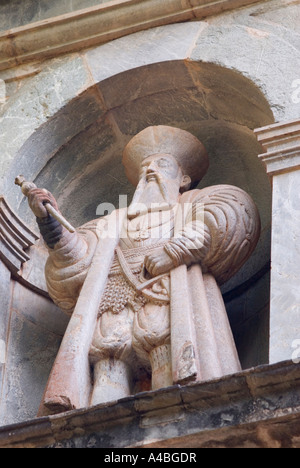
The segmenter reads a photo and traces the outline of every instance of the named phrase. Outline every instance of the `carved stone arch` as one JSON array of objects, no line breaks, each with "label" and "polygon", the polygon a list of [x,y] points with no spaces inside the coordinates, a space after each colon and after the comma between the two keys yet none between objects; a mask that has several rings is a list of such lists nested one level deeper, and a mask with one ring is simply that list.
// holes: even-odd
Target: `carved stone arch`
[{"label": "carved stone arch", "polygon": [[[55,195],[63,213],[76,227],[96,217],[97,207],[102,203],[111,203],[118,208],[120,195],[128,195],[129,202],[133,193],[133,188],[126,179],[121,162],[122,149],[132,136],[147,126],[161,124],[180,127],[193,133],[206,145],[210,158],[210,169],[199,187],[222,183],[229,183],[240,187],[250,193],[258,206],[262,221],[262,236],[254,255],[241,271],[223,288],[230,318],[237,336],[241,333],[240,326],[264,307],[268,301],[267,273],[269,269],[270,252],[271,190],[267,174],[256,156],[262,151],[252,130],[274,122],[273,116],[266,98],[253,82],[239,73],[215,64],[182,60],[174,60],[150,64],[116,74],[88,88],[61,109],[50,119],[34,132],[18,152],[7,179],[11,184],[7,192],[8,198],[13,200],[19,216],[35,230],[35,220],[18,188],[13,186],[13,178],[20,172],[39,186],[45,187]],[[31,248],[32,260],[24,264],[22,273],[24,282],[45,294],[45,286],[42,279],[43,262],[40,249]],[[258,287],[264,290],[254,307],[251,302],[258,294]],[[245,357],[245,365],[261,363],[252,361]],[[40,270],[40,275],[32,276],[32,271]]]},{"label": "carved stone arch", "polygon": [[[126,190],[130,189],[119,163],[123,146],[135,134],[149,125],[164,124],[176,126],[192,131],[203,141],[211,154],[226,144],[231,142],[233,147],[239,146],[237,134],[250,135],[253,129],[274,122],[273,116],[267,101],[259,89],[248,79],[239,73],[214,64],[180,60],[156,63],[132,69],[112,76],[88,88],[78,96],[74,98],[31,135],[19,150],[7,174],[6,193],[17,212],[25,215],[29,213],[18,189],[12,184],[16,171],[23,172],[26,176],[39,184],[46,181],[48,186],[62,203],[62,208],[68,209],[71,221],[78,225],[90,219],[95,213],[93,201],[93,209],[87,207],[88,201],[82,199],[77,190],[78,186],[73,181],[92,180],[104,167],[113,169],[113,174],[109,174],[111,187],[118,189],[107,193],[108,201],[118,202],[119,184],[123,185]],[[93,193],[95,197],[103,195],[103,190],[97,187]],[[72,206],[68,206],[70,193],[74,196]],[[79,209],[76,200],[76,192],[78,201],[83,208]],[[112,181],[119,175],[123,180]],[[114,162],[119,171],[115,171]]]}]

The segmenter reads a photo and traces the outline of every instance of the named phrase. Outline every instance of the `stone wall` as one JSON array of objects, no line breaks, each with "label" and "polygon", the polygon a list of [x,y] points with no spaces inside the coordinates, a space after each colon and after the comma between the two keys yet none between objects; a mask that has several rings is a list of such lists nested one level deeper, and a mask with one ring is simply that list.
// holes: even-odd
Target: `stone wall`
[{"label": "stone wall", "polygon": [[48,379],[49,374],[67,324],[67,320],[57,308],[53,306],[52,302],[39,294],[35,293],[17,282],[12,282],[11,287],[13,288],[10,307],[6,319],[8,323],[7,332],[6,354],[3,360],[3,374],[0,405],[1,426],[12,422],[29,419],[36,415],[39,407],[39,403]]},{"label": "stone wall", "polygon": [[100,3],[105,3],[106,0],[51,0],[50,2],[46,0],[2,0],[0,3],[0,30],[5,31],[5,30],[21,26],[56,16],[97,5]]},{"label": "stone wall", "polygon": [[[169,25],[138,32],[105,44],[49,59],[25,64],[1,71],[0,122],[0,193],[5,195],[14,210],[34,230],[34,220],[13,181],[21,171],[29,179],[53,191],[66,215],[76,226],[95,217],[98,204],[104,201],[117,205],[119,193],[132,195],[132,189],[126,180],[120,161],[122,148],[132,135],[148,125],[163,124],[179,126],[196,134],[206,144],[211,160],[210,172],[202,184],[232,183],[245,189],[253,196],[259,207],[263,223],[262,237],[258,249],[249,263],[223,290],[230,318],[244,368],[268,362],[268,320],[271,211],[271,184],[257,156],[261,149],[252,130],[258,127],[299,117],[299,104],[295,95],[300,66],[299,39],[297,32],[300,8],[292,1],[271,0],[197,21]],[[66,321],[45,296],[39,295],[28,280],[23,300],[11,307],[7,293],[10,275],[5,265],[0,265],[4,301],[1,305],[0,374],[2,369],[2,401],[0,405],[1,423],[13,423],[35,415],[44,383],[57,349]],[[11,21],[9,28],[21,24],[21,17],[28,22],[71,11],[71,5],[90,6],[98,2],[51,2],[51,8],[43,7],[46,3],[26,1],[21,2],[27,13],[20,8],[15,9],[16,16],[4,8],[16,6],[18,2],[1,2],[0,13]],[[41,373],[42,363],[31,354],[28,345],[31,336],[34,341],[33,354],[39,355],[44,345],[45,330],[48,337],[44,352],[48,365]],[[21,398],[20,387],[31,380],[37,390]],[[41,271],[42,260],[40,256],[31,267]],[[50,324],[52,313],[57,319],[55,331]],[[9,393],[16,399],[13,404],[6,398]],[[292,350],[287,349],[285,359],[290,358]],[[36,304],[29,314],[28,304]],[[12,382],[17,372],[19,381]],[[22,286],[16,284],[16,292]]]}]

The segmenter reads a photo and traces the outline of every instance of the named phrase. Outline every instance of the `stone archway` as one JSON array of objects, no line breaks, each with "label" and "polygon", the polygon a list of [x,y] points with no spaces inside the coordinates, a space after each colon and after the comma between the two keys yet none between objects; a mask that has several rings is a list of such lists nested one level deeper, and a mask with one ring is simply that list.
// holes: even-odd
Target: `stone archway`
[{"label": "stone archway", "polygon": [[[124,72],[108,78],[89,88],[63,108],[29,138],[20,150],[11,169],[11,177],[18,172],[22,172],[39,186],[45,187],[54,193],[64,214],[77,227],[96,217],[97,206],[104,202],[118,207],[120,195],[127,195],[129,202],[134,190],[126,179],[121,162],[122,149],[132,136],[147,126],[161,124],[176,126],[192,132],[205,144],[210,157],[210,170],[199,187],[222,183],[228,183],[241,187],[251,194],[259,208],[263,226],[261,239],[255,253],[247,264],[223,289],[228,303],[228,312],[238,337],[241,332],[240,326],[266,305],[268,290],[265,275],[269,268],[270,251],[271,189],[267,175],[257,156],[261,149],[252,130],[273,122],[273,116],[268,103],[262,93],[251,81],[240,74],[214,64],[177,60],[148,65]],[[20,216],[34,228],[35,222],[25,200],[18,194],[18,211]],[[257,296],[257,287],[263,288],[262,299],[257,301],[254,308],[250,308],[251,299]],[[32,280],[27,276],[28,264],[23,270],[28,284]],[[44,268],[39,249],[39,269]],[[33,248],[31,262],[37,262]],[[245,366],[252,364],[245,356]],[[45,286],[40,282],[39,287],[45,291]],[[258,283],[264,277],[263,286]],[[258,361],[265,358],[255,357]]]},{"label": "stone archway", "polygon": [[[244,153],[245,160],[260,149],[252,132],[253,129],[273,122],[273,115],[266,100],[258,88],[240,74],[216,65],[176,60],[149,65],[118,74],[89,88],[59,111],[33,134],[20,149],[11,167],[7,178],[12,179],[18,170],[40,185],[46,185],[57,196],[62,208],[75,225],[80,225],[95,216],[97,204],[104,200],[117,205],[119,193],[132,193],[132,189],[126,180],[120,162],[122,149],[130,137],[149,125],[163,124],[176,126],[191,131],[205,143],[213,161],[220,158],[220,151],[230,156],[235,176],[230,169],[230,160],[222,171],[222,176],[217,177],[218,169],[214,168],[214,183],[230,181],[239,183],[234,155]],[[18,212],[28,217],[29,211],[14,187],[10,187],[8,194],[13,193],[18,200]],[[254,155],[256,177],[266,177]],[[101,180],[105,174],[110,178],[104,184]],[[72,195],[72,207],[68,202]],[[248,140],[243,147],[243,138]]]},{"label": "stone archway", "polygon": [[[65,214],[76,226],[95,216],[97,204],[104,199],[117,204],[120,188],[130,195],[132,189],[125,180],[120,161],[122,147],[140,126],[162,122],[188,129],[204,141],[211,155],[211,169],[203,184],[228,182],[244,187],[258,203],[263,219],[263,229],[260,244],[251,262],[224,290],[224,296],[237,341],[244,368],[266,362],[268,341],[269,291],[268,267],[270,244],[270,211],[271,189],[265,172],[256,157],[261,151],[252,130],[273,122],[273,112],[276,121],[292,119],[298,114],[298,108],[291,98],[292,83],[299,77],[295,74],[300,53],[295,49],[296,35],[293,29],[297,15],[282,15],[281,5],[269,10],[259,4],[253,8],[237,10],[233,15],[223,15],[203,21],[169,25],[130,35],[102,46],[72,54],[16,70],[22,85],[11,99],[0,121],[2,139],[0,176],[3,180],[3,193],[22,219],[34,225],[33,219],[13,182],[16,175],[21,172],[39,185],[45,185],[55,193]],[[23,333],[21,314],[17,310],[11,318],[12,328],[7,346],[11,362],[6,365],[16,392],[4,384],[2,398],[9,405],[3,421],[14,422],[35,416],[47,374],[44,362],[50,365],[65,324],[61,316],[44,297],[40,303],[26,288],[26,298],[19,298],[19,304],[27,310],[30,326]],[[36,249],[30,249],[31,260],[23,265],[37,272],[43,267],[44,256],[36,257]],[[45,287],[29,275],[26,279],[28,287],[38,290]],[[45,329],[50,340],[45,348]],[[40,350],[45,351],[45,362],[40,357]],[[2,287],[9,289],[9,279]],[[34,340],[35,355],[30,347]],[[105,179],[106,187],[98,183]],[[24,388],[28,389],[25,402]],[[61,90],[56,97],[57,86]]]}]

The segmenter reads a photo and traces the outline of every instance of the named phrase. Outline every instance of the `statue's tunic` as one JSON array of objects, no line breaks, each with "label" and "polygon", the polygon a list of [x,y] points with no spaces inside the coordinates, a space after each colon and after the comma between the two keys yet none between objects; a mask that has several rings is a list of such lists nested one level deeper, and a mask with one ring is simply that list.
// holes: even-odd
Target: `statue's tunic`
[{"label": "statue's tunic", "polygon": [[[126,220],[110,271],[104,293],[100,304],[90,356],[92,361],[112,357],[150,367],[149,355],[153,349],[170,344],[172,337],[170,326],[170,315],[174,301],[180,299],[180,284],[171,287],[172,273],[163,274],[156,280],[151,280],[143,266],[145,257],[158,249],[165,249],[173,260],[174,268],[185,265],[188,290],[182,317],[190,309],[196,345],[195,353],[199,363],[197,379],[207,379],[238,371],[240,367],[219,287],[237,272],[253,252],[260,234],[260,223],[257,208],[249,196],[239,188],[226,185],[220,185],[199,190],[194,190],[181,195],[177,206],[166,212],[150,213]],[[46,276],[49,293],[56,304],[67,313],[72,313],[93,257],[94,251],[109,220],[108,216],[104,221],[95,220],[78,229],[79,236],[61,242],[50,253],[46,268]]]}]

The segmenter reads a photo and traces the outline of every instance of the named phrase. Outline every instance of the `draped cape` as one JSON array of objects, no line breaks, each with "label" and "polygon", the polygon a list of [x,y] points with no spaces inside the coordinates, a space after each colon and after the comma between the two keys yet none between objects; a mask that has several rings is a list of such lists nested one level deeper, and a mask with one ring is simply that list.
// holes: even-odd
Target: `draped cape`
[{"label": "draped cape", "polygon": [[[192,190],[181,195],[179,203],[183,208],[179,215],[184,217],[184,224],[176,216],[174,237],[169,240],[169,249],[182,262],[170,272],[171,285],[170,305],[171,346],[173,381],[178,383],[215,378],[240,370],[240,365],[219,286],[229,280],[249,258],[256,246],[260,233],[260,220],[257,208],[249,195],[239,188],[228,185],[218,185],[199,190]],[[89,405],[91,382],[89,373],[88,354],[99,306],[127,211],[116,210],[99,224],[99,219],[88,223],[77,230],[78,234],[74,239],[57,246],[49,255],[46,267],[46,277],[49,294],[57,305],[72,317],[48,381],[40,411],[40,415]],[[103,240],[101,231],[113,216],[115,220],[111,229],[117,234]]]}]

